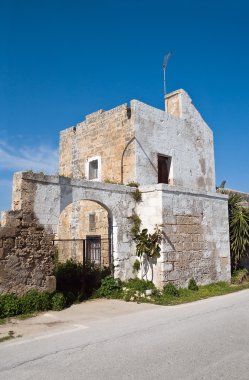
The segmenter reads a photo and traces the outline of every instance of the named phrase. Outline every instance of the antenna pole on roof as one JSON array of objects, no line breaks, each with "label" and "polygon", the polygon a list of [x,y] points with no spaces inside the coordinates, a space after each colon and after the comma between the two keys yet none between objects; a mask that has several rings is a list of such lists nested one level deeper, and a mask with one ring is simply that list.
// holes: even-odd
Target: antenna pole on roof
[{"label": "antenna pole on roof", "polygon": [[169,53],[166,55],[165,55],[163,63],[163,68],[164,84],[164,93],[165,107],[165,111],[167,112],[166,95],[166,69],[168,61],[172,53],[170,50]]}]

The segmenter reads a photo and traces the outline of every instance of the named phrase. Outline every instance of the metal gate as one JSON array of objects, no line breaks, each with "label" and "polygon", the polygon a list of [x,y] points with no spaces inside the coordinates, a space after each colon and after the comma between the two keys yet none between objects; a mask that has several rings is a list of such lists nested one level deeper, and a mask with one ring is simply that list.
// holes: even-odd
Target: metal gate
[{"label": "metal gate", "polygon": [[63,262],[69,259],[80,262],[85,266],[86,262],[93,263],[102,267],[109,267],[111,263],[111,245],[109,239],[101,239],[101,236],[86,236],[86,239],[53,239],[53,245],[57,247],[58,251],[58,259]]}]

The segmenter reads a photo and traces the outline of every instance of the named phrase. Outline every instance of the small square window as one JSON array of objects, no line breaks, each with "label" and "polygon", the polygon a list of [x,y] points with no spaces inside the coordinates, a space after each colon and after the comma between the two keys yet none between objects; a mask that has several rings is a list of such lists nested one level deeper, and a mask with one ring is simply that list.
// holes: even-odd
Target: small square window
[{"label": "small square window", "polygon": [[97,160],[93,160],[89,162],[89,180],[96,179],[98,178],[98,160],[96,159]]}]

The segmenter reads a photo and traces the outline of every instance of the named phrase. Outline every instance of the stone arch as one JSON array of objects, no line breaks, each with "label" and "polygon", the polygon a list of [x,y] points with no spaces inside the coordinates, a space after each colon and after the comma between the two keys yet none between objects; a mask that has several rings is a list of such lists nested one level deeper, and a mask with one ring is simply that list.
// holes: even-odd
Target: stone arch
[{"label": "stone arch", "polygon": [[[115,225],[115,219],[113,220],[113,214],[109,208],[104,204],[92,200],[80,199],[82,200],[75,201],[64,207],[59,216],[56,238],[57,239],[56,244],[58,248],[59,260],[61,261],[65,261],[70,258],[83,263],[83,244],[85,244],[86,252],[86,258],[104,267],[110,267],[113,262],[113,242],[117,240],[115,234],[117,233],[117,229],[113,228],[113,224]],[[94,243],[98,245],[97,253],[98,251],[99,258],[95,257],[94,253],[91,248]],[[91,226],[90,223],[90,215],[93,216]]]},{"label": "stone arch", "polygon": [[131,217],[136,207],[135,201],[132,195],[134,189],[126,186],[106,183],[96,182],[58,176],[49,176],[42,173],[22,172],[15,174],[14,181],[14,185],[13,200],[14,210],[24,210],[35,214],[39,224],[50,234],[56,234],[60,215],[64,208],[70,204],[82,200],[88,200],[93,201],[102,205],[107,209],[112,220],[113,253],[114,275],[124,280],[132,276],[132,267],[130,263],[130,259],[132,255],[132,241],[130,233],[131,223]]}]

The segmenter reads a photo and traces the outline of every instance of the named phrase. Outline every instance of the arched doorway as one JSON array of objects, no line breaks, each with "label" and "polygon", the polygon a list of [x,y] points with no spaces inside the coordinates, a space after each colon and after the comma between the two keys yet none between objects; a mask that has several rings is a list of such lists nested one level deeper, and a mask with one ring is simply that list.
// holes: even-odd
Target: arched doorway
[{"label": "arched doorway", "polygon": [[58,248],[58,257],[59,261],[63,262],[70,259],[83,263],[84,259],[89,262],[94,263],[103,267],[109,267],[112,262],[112,226],[113,226],[111,214],[107,207],[95,201],[87,200],[79,200],[66,206],[60,214],[56,239],[56,243]]}]

